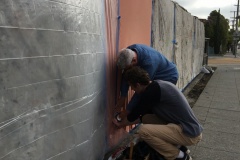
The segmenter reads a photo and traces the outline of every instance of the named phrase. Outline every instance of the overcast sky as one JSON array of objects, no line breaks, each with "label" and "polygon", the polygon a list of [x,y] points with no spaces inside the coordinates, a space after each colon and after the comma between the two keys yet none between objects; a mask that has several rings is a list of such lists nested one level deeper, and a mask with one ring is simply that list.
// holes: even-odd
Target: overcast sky
[{"label": "overcast sky", "polygon": [[226,18],[230,20],[230,22],[234,19],[229,17],[234,17],[234,13],[230,11],[236,11],[238,7],[233,5],[237,5],[238,0],[173,0],[183,7],[190,13],[194,16],[198,16],[196,17],[207,19],[207,18],[211,12],[211,11],[216,10],[218,11],[219,7],[220,9],[220,13]]}]

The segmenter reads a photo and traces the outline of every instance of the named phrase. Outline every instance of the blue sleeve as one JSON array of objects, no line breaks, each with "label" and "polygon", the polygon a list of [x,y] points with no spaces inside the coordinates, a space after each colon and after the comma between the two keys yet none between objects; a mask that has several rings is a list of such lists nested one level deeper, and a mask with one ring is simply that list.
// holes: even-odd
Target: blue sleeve
[{"label": "blue sleeve", "polygon": [[126,97],[128,93],[129,86],[125,78],[123,77],[122,77],[120,90],[121,94],[122,97]]},{"label": "blue sleeve", "polygon": [[138,104],[140,100],[141,95],[136,93],[135,92],[128,104],[126,108],[127,110],[127,111],[131,112]]},{"label": "blue sleeve", "polygon": [[135,107],[137,106],[139,101],[140,101],[140,95],[135,93],[131,99],[127,106],[127,111],[129,111],[130,112],[127,117],[128,121],[132,122],[140,117],[142,111],[142,107],[144,106],[139,105],[141,106]]},{"label": "blue sleeve", "polygon": [[[128,121],[132,122],[139,118],[140,118],[141,114],[142,116],[145,115],[147,113],[151,113],[151,108],[152,106],[147,105],[150,104],[152,100],[153,99],[148,98],[149,96],[152,97],[151,95],[147,96],[146,98],[144,93],[144,95],[142,94],[137,94],[135,93],[132,98],[128,105],[127,106],[127,111],[131,111],[130,112],[127,116]],[[140,97],[143,96],[142,98]]]}]

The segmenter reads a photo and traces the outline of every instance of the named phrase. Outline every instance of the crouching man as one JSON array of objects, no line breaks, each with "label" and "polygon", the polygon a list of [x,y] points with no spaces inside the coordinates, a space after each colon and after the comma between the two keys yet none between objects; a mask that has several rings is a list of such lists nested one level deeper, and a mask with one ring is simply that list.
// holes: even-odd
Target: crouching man
[{"label": "crouching man", "polygon": [[187,152],[181,150],[180,146],[188,146],[196,144],[201,140],[203,128],[198,121],[193,112],[186,99],[182,93],[175,85],[169,82],[160,80],[150,81],[150,79],[147,72],[138,67],[132,67],[131,69],[127,70],[124,76],[133,90],[137,93],[141,93],[142,95],[140,101],[136,107],[125,117],[121,117],[121,120],[115,119],[112,121],[119,127],[123,127],[135,123],[137,123],[139,119],[142,123],[137,132],[140,138],[150,145],[154,149],[168,160],[191,160],[191,158]]}]

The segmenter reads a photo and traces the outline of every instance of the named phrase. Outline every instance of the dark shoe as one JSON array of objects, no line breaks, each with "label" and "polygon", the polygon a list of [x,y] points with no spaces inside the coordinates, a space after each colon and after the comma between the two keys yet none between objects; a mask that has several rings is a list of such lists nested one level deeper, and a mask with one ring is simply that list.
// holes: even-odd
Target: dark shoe
[{"label": "dark shoe", "polygon": [[189,154],[190,154],[190,150],[185,146],[181,146],[179,149],[183,152]]},{"label": "dark shoe", "polygon": [[185,153],[184,152],[184,157],[182,158],[177,158],[174,160],[192,160],[191,156],[189,154]]}]

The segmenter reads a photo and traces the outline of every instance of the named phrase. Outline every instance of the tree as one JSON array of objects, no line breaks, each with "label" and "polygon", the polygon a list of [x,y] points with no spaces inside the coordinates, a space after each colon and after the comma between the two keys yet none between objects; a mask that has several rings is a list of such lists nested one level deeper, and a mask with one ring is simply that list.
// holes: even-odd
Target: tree
[{"label": "tree", "polygon": [[215,29],[214,32],[214,52],[215,54],[219,54],[220,52],[220,47],[221,43],[220,36],[220,10],[219,8],[218,14],[215,16],[217,17],[216,22],[214,29]]},{"label": "tree", "polygon": [[[220,8],[218,12],[215,10],[211,12],[208,18],[207,23],[205,23],[205,37],[210,38],[209,45],[212,47],[214,47],[214,50],[215,54],[219,54],[222,50],[222,53],[225,53],[227,49],[227,45],[229,41],[229,20],[224,18],[224,16],[220,14]],[[222,49],[220,51],[220,45]]]}]

